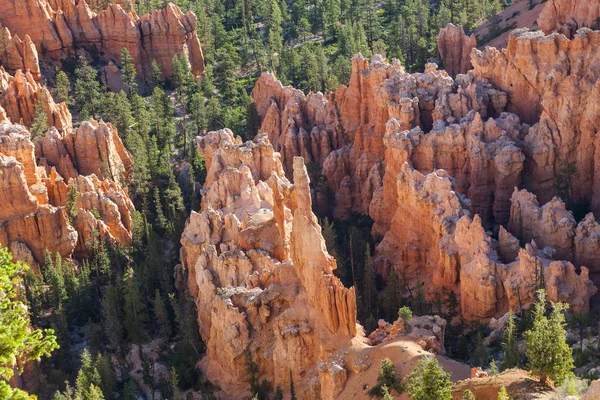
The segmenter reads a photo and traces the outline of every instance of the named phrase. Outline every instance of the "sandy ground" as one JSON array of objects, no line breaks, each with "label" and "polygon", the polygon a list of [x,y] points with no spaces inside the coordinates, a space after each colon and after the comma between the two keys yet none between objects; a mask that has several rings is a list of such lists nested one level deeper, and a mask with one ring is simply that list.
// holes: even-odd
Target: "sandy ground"
[{"label": "sandy ground", "polygon": [[[414,338],[408,337],[401,337],[388,343],[383,343],[375,347],[371,347],[357,340],[353,341],[350,351],[350,353],[368,353],[368,358],[372,365],[366,370],[359,374],[355,374],[350,372],[343,391],[338,395],[337,399],[370,399],[366,392],[375,384],[380,367],[380,361],[388,357],[394,362],[396,369],[396,373],[399,379],[407,376],[415,367],[420,357],[430,353],[423,350]],[[446,371],[452,373],[451,378],[453,382],[469,378],[470,372],[470,367],[466,365],[442,356],[436,356]],[[406,394],[399,395],[393,393],[394,399],[401,400],[408,400],[411,398]]]},{"label": "sandy ground", "polygon": [[513,4],[499,14],[500,18],[499,30],[506,30],[506,32],[491,40],[486,42],[485,38],[489,33],[490,23],[487,21],[473,31],[477,39],[480,48],[487,46],[502,48],[506,47],[509,35],[511,31],[517,28],[522,28],[526,27],[532,29],[537,29],[537,25],[536,21],[539,14],[547,3],[540,0],[534,0],[537,4],[533,9],[529,10],[529,0],[515,0]]},{"label": "sandy ground", "polygon": [[525,371],[518,369],[510,369],[490,378],[481,378],[460,382],[456,386],[454,390],[454,400],[461,400],[464,390],[469,389],[474,393],[477,400],[497,399],[498,392],[502,386],[506,387],[511,400],[557,400],[562,398],[555,390],[545,385],[541,385],[537,379],[531,376]]}]

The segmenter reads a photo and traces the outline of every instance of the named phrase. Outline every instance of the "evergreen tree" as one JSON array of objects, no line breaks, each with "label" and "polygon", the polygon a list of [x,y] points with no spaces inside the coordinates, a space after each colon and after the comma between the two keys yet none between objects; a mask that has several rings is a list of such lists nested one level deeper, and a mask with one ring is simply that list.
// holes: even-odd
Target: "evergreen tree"
[{"label": "evergreen tree", "polygon": [[123,47],[120,54],[121,62],[121,80],[123,84],[123,88],[129,99],[131,99],[134,93],[137,93],[136,70],[133,60],[127,48]]},{"label": "evergreen tree", "polygon": [[462,399],[465,400],[476,400],[474,395],[472,391],[468,389],[463,392],[463,396]]},{"label": "evergreen tree", "polygon": [[110,355],[106,354],[98,354],[96,358],[96,367],[99,373],[100,379],[100,388],[106,399],[110,400],[115,398],[114,394],[117,390],[117,380],[116,376],[111,359]]},{"label": "evergreen tree", "polygon": [[427,311],[427,304],[424,291],[424,283],[419,281],[417,284],[414,297],[411,304],[411,308],[417,316],[425,315]]},{"label": "evergreen tree", "polygon": [[58,102],[62,102],[69,106],[73,106],[73,99],[71,93],[71,83],[67,75],[64,71],[60,70],[56,73],[55,90],[55,100]]},{"label": "evergreen tree", "polygon": [[207,127],[208,122],[207,121],[206,98],[200,92],[196,92],[191,96],[190,101],[190,113],[191,121],[193,125],[196,129],[196,135],[200,136]]},{"label": "evergreen tree", "polygon": [[32,139],[35,140],[40,138],[44,136],[49,127],[49,126],[47,121],[48,117],[45,110],[47,102],[45,92],[42,90],[41,94],[38,99],[35,105],[35,110],[33,120],[29,130],[32,136]]},{"label": "evergreen tree", "polygon": [[[32,396],[21,390],[10,386],[9,382],[16,372],[13,366],[16,359],[20,361],[19,368],[23,366],[26,362],[38,359],[43,356],[48,356],[58,347],[53,330],[43,330],[31,328],[31,322],[25,306],[19,299],[22,285],[22,273],[26,266],[12,262],[13,256],[4,248],[0,248],[0,303],[0,361],[0,398],[7,399],[34,400],[36,396]],[[17,373],[22,373],[18,368]]]},{"label": "evergreen tree", "polygon": [[163,298],[160,293],[160,289],[156,289],[154,303],[154,314],[159,327],[159,331],[161,336],[165,337],[169,337],[171,335],[172,331],[171,323],[169,317],[166,304]]},{"label": "evergreen tree", "polygon": [[289,370],[290,380],[290,400],[296,400],[295,390],[293,377],[291,369]]},{"label": "evergreen tree", "polygon": [[391,270],[390,274],[389,274],[387,286],[385,288],[383,294],[383,299],[382,303],[383,313],[387,321],[394,321],[398,316],[398,311],[401,305],[401,298],[399,277],[394,270]]},{"label": "evergreen tree", "polygon": [[502,343],[503,353],[503,358],[500,366],[502,370],[521,366],[521,355],[518,348],[517,341],[517,334],[514,313],[510,310],[506,328],[504,332],[504,338]]},{"label": "evergreen tree", "polygon": [[72,224],[78,213],[77,202],[78,196],[79,196],[75,182],[69,185],[69,189],[67,195],[67,199],[65,207],[65,210],[69,219],[69,222]]},{"label": "evergreen tree", "polygon": [[493,358],[490,364],[490,373],[493,377],[494,376],[498,374],[498,369],[494,359]]},{"label": "evergreen tree", "polygon": [[118,93],[109,92],[106,96],[106,103],[104,107],[105,115],[108,120],[114,124],[118,131],[120,137],[128,144],[128,138],[135,124],[135,119],[134,119],[130,101],[127,94],[122,90]]},{"label": "evergreen tree", "polygon": [[498,394],[497,400],[510,400],[505,386],[502,386]]},{"label": "evergreen tree", "polygon": [[279,386],[277,386],[276,391],[274,396],[274,400],[283,400],[284,396],[283,395],[283,391],[281,387]]},{"label": "evergreen tree", "polygon": [[552,307],[552,311],[549,318],[545,316],[546,307],[546,298],[545,291],[541,290],[538,293],[538,301],[534,304],[533,319],[533,328],[525,333],[525,338],[527,345],[527,349],[526,353],[528,360],[527,364],[532,373],[538,375],[541,383],[546,383],[548,378],[552,379],[557,385],[561,385],[570,371],[574,367],[572,355],[572,350],[566,342],[565,319],[563,312],[568,306],[561,303],[551,303]]},{"label": "evergreen tree", "polygon": [[483,336],[480,329],[477,333],[476,341],[472,356],[472,360],[473,364],[479,366],[483,368],[487,363],[489,356],[489,351],[484,341]]},{"label": "evergreen tree", "polygon": [[450,374],[445,372],[439,364],[437,359],[431,356],[427,356],[420,359],[417,366],[408,377],[408,392],[413,400],[429,400],[433,399],[444,400],[452,400],[452,383],[450,380]]},{"label": "evergreen tree", "polygon": [[80,57],[78,66],[75,71],[76,80],[75,85],[75,97],[80,109],[81,119],[85,119],[90,115],[94,120],[99,111],[99,107],[102,102],[102,95],[97,77],[97,73],[95,69],[89,65],[84,57]]},{"label": "evergreen tree", "polygon": [[398,393],[402,393],[403,389],[399,381],[396,376],[395,366],[389,358],[387,358],[381,361],[381,367],[377,378],[377,382],[375,386],[369,390],[369,395],[379,397],[384,397],[386,390],[395,389]]},{"label": "evergreen tree", "polygon": [[363,294],[365,309],[368,312],[372,312],[376,305],[377,299],[377,294],[375,273],[372,259],[370,246],[368,243],[366,247],[365,258],[365,270],[364,285]]},{"label": "evergreen tree", "polygon": [[135,277],[134,270],[130,267],[126,272],[123,278],[124,288],[124,299],[125,317],[124,326],[130,340],[135,343],[141,343],[145,336],[145,327],[146,317],[143,303],[140,294],[138,281]]}]

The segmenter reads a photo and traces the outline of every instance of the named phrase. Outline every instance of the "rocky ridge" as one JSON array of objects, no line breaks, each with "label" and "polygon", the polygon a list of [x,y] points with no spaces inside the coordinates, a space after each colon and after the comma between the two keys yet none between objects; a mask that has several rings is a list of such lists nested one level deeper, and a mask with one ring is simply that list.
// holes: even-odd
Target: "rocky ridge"
[{"label": "rocky ridge", "polygon": [[[398,62],[387,63],[378,55],[371,63],[356,55],[349,86],[332,93],[304,95],[293,88],[283,88],[270,73],[261,75],[253,95],[263,120],[262,130],[279,139],[283,134],[300,140],[279,140],[285,169],[293,156],[310,153],[318,136],[302,132],[328,132],[327,138],[344,137],[325,157],[320,170],[331,192],[335,193],[334,217],[344,218],[355,212],[369,215],[374,220],[373,235],[382,240],[377,249],[377,268],[384,278],[392,267],[412,282],[426,281],[430,297],[443,288],[455,290],[461,299],[463,317],[488,319],[531,302],[531,271],[545,269],[546,285],[554,300],[569,301],[575,309],[585,310],[596,290],[589,279],[589,266],[594,277],[598,268],[593,244],[597,227],[591,214],[577,227],[571,214],[554,203],[546,205],[554,217],[531,218],[522,223],[529,234],[516,234],[514,226],[518,205],[513,196],[515,188],[529,187],[543,204],[556,195],[555,178],[574,168],[569,189],[575,202],[597,208],[594,133],[597,127],[595,62],[598,32],[583,28],[571,40],[563,35],[517,30],[511,34],[507,49],[472,50],[473,71],[457,75],[455,80],[431,63],[423,73],[406,74]],[[438,181],[429,175],[440,176],[440,168],[452,203],[440,206],[442,188],[434,186],[422,191],[414,189]],[[314,99],[323,99],[322,117],[315,119],[306,106]],[[559,240],[555,229],[568,231],[569,237]],[[313,192],[317,206],[322,195],[317,188]],[[489,228],[498,233],[497,240],[485,231]],[[312,162],[323,160],[323,147],[317,147],[322,152]],[[453,54],[446,56],[459,60],[463,55]],[[440,34],[442,44],[450,34]],[[462,33],[461,43],[468,40]]]},{"label": "rocky ridge", "polygon": [[462,27],[450,24],[440,30],[437,37],[438,51],[444,66],[444,70],[453,78],[458,74],[466,74],[472,67],[470,58],[471,50],[477,46],[475,35],[466,36]]},{"label": "rocky ridge", "polygon": [[247,356],[258,366],[260,380],[265,379],[287,392],[291,371],[299,399],[334,399],[350,386],[364,379],[361,374],[371,368],[371,355],[403,344],[410,347],[403,359],[397,358],[399,368],[405,368],[408,360],[412,365],[424,350],[444,354],[443,337],[445,321],[437,317],[421,317],[422,325],[408,334],[401,329],[383,327],[378,341],[369,341],[356,321],[356,301],[354,288],[346,289],[334,274],[336,260],[327,252],[321,229],[313,212],[308,173],[303,158],[295,157],[292,162],[293,185],[286,177],[280,155],[271,144],[265,132],[245,144],[228,130],[221,130],[197,138],[198,149],[204,154],[208,170],[200,212],[192,212],[181,239],[182,247],[180,256],[190,291],[196,302],[201,334],[207,345],[207,353],[200,363],[204,373],[221,387],[220,397],[238,398],[248,396],[247,369]]},{"label": "rocky ridge", "polygon": [[55,127],[62,132],[68,132],[72,130],[72,120],[71,115],[66,105],[62,103],[55,103],[49,90],[42,84],[36,80],[33,74],[29,71],[24,72],[17,70],[14,75],[11,75],[0,65],[0,114],[4,114],[6,118],[16,124],[22,124],[28,126],[32,124],[35,114],[35,107],[40,101],[47,115],[47,122],[49,126]]},{"label": "rocky ridge", "polygon": [[30,73],[37,82],[41,79],[41,75],[37,50],[29,35],[25,35],[23,39],[16,35],[12,35],[9,29],[0,25],[0,63],[8,72],[13,73],[20,70]]},{"label": "rocky ridge", "polygon": [[[206,192],[199,212],[192,212],[182,236],[181,261],[189,273],[188,281],[192,295],[196,298],[201,334],[207,345],[207,354],[202,363],[203,370],[228,393],[246,393],[246,353],[251,354],[254,361],[273,384],[288,388],[290,369],[303,398],[319,398],[318,393],[336,393],[335,380],[345,380],[346,370],[326,356],[356,335],[356,302],[354,289],[346,289],[332,273],[336,267],[335,260],[327,252],[320,227],[312,211],[308,176],[302,158],[295,158],[293,162],[294,185],[285,177],[279,155],[264,135],[257,136],[254,141],[243,144],[227,130],[210,133],[198,140],[200,150],[212,149],[207,166]],[[333,378],[340,373],[344,378]]]},{"label": "rocky ridge", "polygon": [[[0,213],[0,245],[9,247],[16,259],[27,260],[33,264],[43,262],[45,251],[57,252],[66,258],[76,255],[86,255],[95,240],[107,239],[125,244],[131,242],[131,213],[133,207],[124,184],[132,161],[117,135],[115,128],[102,122],[86,122],[74,132],[62,134],[52,127],[45,137],[34,144],[29,133],[25,127],[5,121],[0,123],[0,189],[3,207]],[[70,185],[77,187],[76,215],[70,217],[65,209]],[[95,173],[100,166],[104,166],[101,174]]]},{"label": "rocky ridge", "polygon": [[185,14],[175,5],[168,3],[165,8],[155,11],[151,14],[138,17],[134,11],[126,12],[122,5],[113,3],[95,13],[85,0],[28,0],[24,1],[2,0],[0,6],[4,10],[0,16],[0,24],[8,28],[14,34],[24,38],[28,36],[37,49],[43,49],[44,57],[50,60],[61,60],[78,47],[89,50],[94,49],[108,63],[120,64],[120,53],[123,47],[127,48],[133,59],[140,79],[150,78],[152,61],[156,61],[164,77],[170,77],[172,73],[172,60],[175,55],[183,53],[187,56],[191,66],[192,73],[197,76],[204,71],[204,61],[201,47],[196,32],[197,17],[191,12]]}]

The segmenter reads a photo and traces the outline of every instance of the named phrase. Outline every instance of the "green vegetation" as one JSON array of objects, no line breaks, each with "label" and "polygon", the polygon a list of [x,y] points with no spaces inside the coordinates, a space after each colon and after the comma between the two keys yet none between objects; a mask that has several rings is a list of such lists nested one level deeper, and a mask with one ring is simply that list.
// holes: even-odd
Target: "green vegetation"
[{"label": "green vegetation", "polygon": [[420,359],[416,368],[408,377],[407,389],[410,395],[413,400],[429,400],[433,399],[448,400],[452,400],[452,383],[450,380],[450,374],[446,373],[439,364],[435,357],[426,356]]},{"label": "green vegetation", "polygon": [[14,375],[16,366],[18,373],[27,361],[35,360],[43,356],[49,356],[58,346],[53,330],[30,329],[31,322],[25,306],[19,299],[19,292],[22,282],[22,273],[27,267],[22,264],[11,263],[12,256],[5,247],[0,249],[0,341],[2,345],[0,349],[0,398],[7,399],[32,399],[36,398],[21,390],[13,388],[7,383]]},{"label": "green vegetation", "polygon": [[397,378],[394,363],[388,358],[381,361],[381,367],[377,379],[376,385],[371,388],[368,393],[372,397],[386,398],[386,396],[390,396],[390,390],[394,389],[399,394],[404,391],[400,382]]},{"label": "green vegetation", "polygon": [[546,296],[544,290],[538,291],[538,300],[534,307],[533,322],[533,328],[525,333],[525,338],[527,345],[528,368],[535,374],[539,376],[541,383],[546,383],[548,378],[552,379],[557,385],[561,385],[570,372],[574,367],[571,349],[566,342],[565,319],[563,312],[568,306],[561,303],[551,303],[552,310],[549,317],[545,316],[546,310]]}]

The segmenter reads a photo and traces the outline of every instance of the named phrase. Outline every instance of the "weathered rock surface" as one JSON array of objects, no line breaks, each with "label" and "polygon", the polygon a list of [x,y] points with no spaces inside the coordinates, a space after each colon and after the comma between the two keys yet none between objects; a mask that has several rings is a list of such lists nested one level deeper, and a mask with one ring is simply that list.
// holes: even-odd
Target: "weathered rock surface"
[{"label": "weathered rock surface", "polygon": [[454,25],[450,23],[445,27],[441,29],[437,37],[438,51],[444,65],[444,69],[448,74],[454,78],[458,74],[465,74],[472,68],[470,56],[472,49],[477,46],[475,35],[466,36],[462,27]]},{"label": "weathered rock surface", "polygon": [[107,8],[94,12],[84,0],[1,0],[0,5],[3,11],[0,17],[0,24],[9,28],[12,33],[22,37],[28,35],[38,49],[43,49],[48,58],[57,60],[63,58],[77,47],[88,49],[94,47],[106,62],[112,61],[120,65],[120,53],[123,46],[128,49],[135,63],[138,74],[142,79],[150,77],[152,61],[156,61],[165,77],[170,77],[172,73],[172,60],[174,55],[182,53],[187,55],[193,74],[200,75],[204,69],[203,55],[196,32],[197,18],[191,11],[184,15],[178,7],[170,3],[165,8],[139,18],[134,12],[127,13],[120,4],[109,4]]},{"label": "weathered rock surface", "polygon": [[23,124],[29,127],[32,123],[34,118],[36,105],[41,101],[47,116],[47,122],[49,126],[53,126],[62,131],[70,131],[72,128],[72,122],[71,115],[67,107],[64,103],[55,103],[49,90],[35,79],[34,75],[29,71],[24,73],[20,70],[16,71],[14,76],[11,75],[0,65],[0,105],[9,120],[16,124]]},{"label": "weathered rock surface", "polygon": [[119,137],[116,129],[112,124],[92,120],[83,122],[75,131],[61,135],[57,131],[50,129],[46,136],[36,142],[36,155],[46,160],[48,164],[56,167],[59,174],[68,180],[80,174],[85,175],[95,174],[100,180],[109,179],[118,183],[125,183],[130,175],[133,162],[132,158]]},{"label": "weathered rock surface", "polygon": [[[126,174],[116,174],[131,165],[131,158],[125,150],[113,127],[92,121],[84,123],[75,133],[68,133],[63,136],[54,128],[50,129],[46,136],[34,145],[25,127],[7,122],[0,123],[0,201],[3,206],[0,211],[0,245],[16,249],[15,256],[29,258],[31,262],[43,262],[45,251],[57,252],[66,258],[74,254],[85,255],[94,240],[107,239],[125,244],[131,243],[131,212],[134,208],[124,187]],[[76,204],[78,213],[71,223],[64,209],[67,204],[69,185],[75,185],[78,193]],[[103,174],[95,175],[97,165],[104,165]]]},{"label": "weathered rock surface", "polygon": [[539,15],[537,22],[540,29],[547,33],[557,31],[566,35],[567,37],[571,37],[580,28],[585,27],[595,29],[600,29],[600,3],[593,0],[549,0]]},{"label": "weathered rock surface", "polygon": [[189,273],[188,280],[191,292],[196,300],[201,335],[207,344],[207,356],[200,362],[206,374],[221,387],[225,395],[237,397],[247,394],[246,353],[250,354],[259,367],[260,375],[282,388],[289,387],[290,370],[302,398],[333,398],[341,389],[347,373],[344,364],[327,358],[329,353],[348,344],[356,333],[356,302],[354,289],[346,289],[332,273],[336,266],[335,260],[327,252],[320,227],[312,211],[308,175],[302,158],[295,158],[293,162],[294,186],[285,177],[279,156],[263,133],[244,145],[235,139],[230,131],[224,130],[197,139],[200,151],[210,151],[205,195],[199,212],[192,212],[182,236],[181,262]]},{"label": "weathered rock surface", "polygon": [[29,71],[37,82],[41,77],[38,55],[36,48],[29,35],[25,35],[23,39],[18,36],[13,36],[9,30],[0,26],[0,36],[1,40],[0,49],[0,64],[9,72],[14,73],[19,69],[26,72]]},{"label": "weathered rock surface", "polygon": [[553,301],[568,301],[576,311],[589,309],[589,299],[597,291],[589,277],[587,268],[581,268],[581,274],[577,275],[574,265],[566,261],[552,261],[547,259],[546,252],[539,253],[536,245],[527,245],[526,251],[520,248],[517,261],[503,265],[495,249],[496,243],[483,228],[479,215],[471,219],[468,209],[470,205],[466,199],[454,191],[454,183],[446,171],[440,170],[424,175],[415,170],[405,163],[397,179],[398,205],[389,229],[376,249],[378,262],[391,266],[411,285],[426,281],[425,291],[432,300],[437,292],[454,290],[460,299],[462,316],[466,319],[486,319],[502,316],[510,308],[516,309],[534,302],[532,286],[536,268],[544,268],[545,284],[549,298]]},{"label": "weathered rock surface", "polygon": [[552,254],[554,259],[563,259],[573,262],[576,267],[587,267],[595,284],[600,286],[600,226],[591,212],[581,222],[577,223],[572,213],[565,208],[565,204],[559,198],[554,198],[543,206],[539,206],[536,196],[524,190],[515,190],[511,200],[512,204],[510,221],[508,225],[509,231],[517,238],[525,242],[535,241],[538,246],[550,248],[546,254]]},{"label": "weathered rock surface", "polygon": [[[600,72],[595,66],[599,63],[600,32],[583,28],[571,39],[557,33],[546,36],[540,31],[516,30],[511,35],[508,47],[502,51],[488,47],[484,52],[473,51],[474,74],[483,77],[508,94],[508,110],[517,113],[525,122],[535,123],[524,138],[524,151],[527,157],[527,172],[531,177],[531,189],[542,204],[550,201],[557,193],[554,177],[561,176],[569,181],[575,204],[590,205],[594,213],[600,210],[600,180],[596,134],[600,121],[598,109],[600,90],[599,80]],[[564,172],[576,170],[576,174]]]}]

